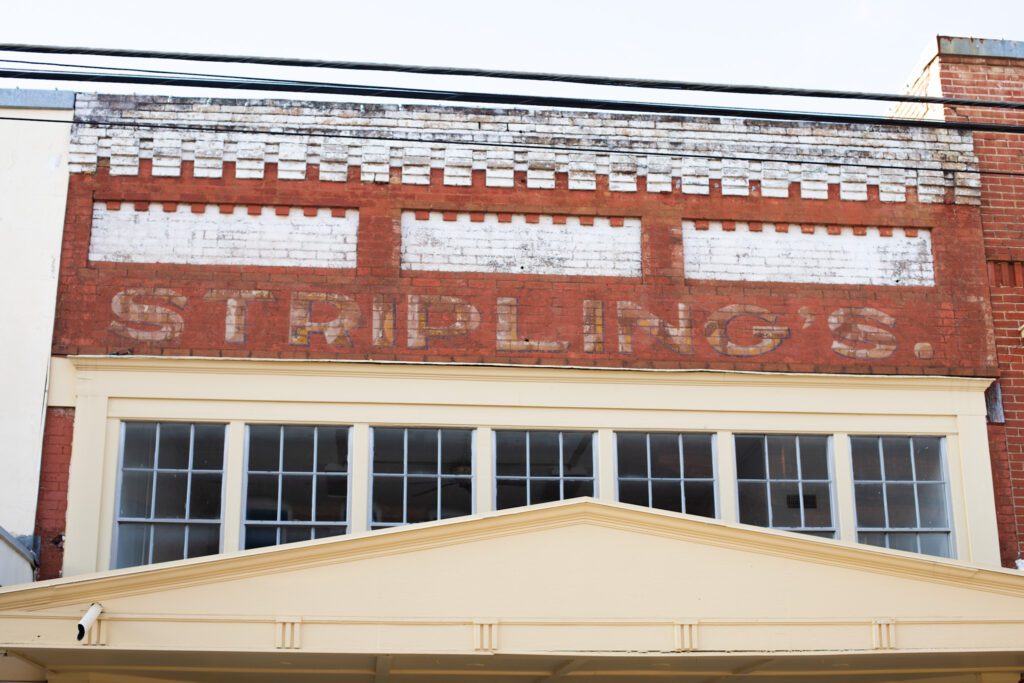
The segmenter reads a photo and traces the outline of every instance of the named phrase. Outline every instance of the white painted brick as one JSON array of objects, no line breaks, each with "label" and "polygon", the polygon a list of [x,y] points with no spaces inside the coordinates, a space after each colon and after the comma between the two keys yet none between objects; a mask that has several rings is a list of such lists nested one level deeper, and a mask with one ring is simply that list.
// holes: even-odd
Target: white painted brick
[{"label": "white painted brick", "polygon": [[[485,169],[489,186],[512,186],[514,170],[526,171],[530,187],[551,187],[554,174],[568,172],[570,189],[594,189],[596,175],[607,174],[612,191],[635,191],[637,177],[646,176],[650,192],[668,192],[676,182],[686,194],[707,194],[709,179],[721,179],[723,194],[745,194],[751,180],[760,179],[764,197],[788,196],[790,182],[799,183],[801,197],[824,198],[828,186],[839,182],[841,199],[860,202],[867,198],[866,186],[876,185],[886,175],[878,196],[885,201],[905,201],[907,187],[918,186],[922,202],[943,202],[950,187],[955,203],[978,203],[977,163],[968,133],[910,128],[880,129],[855,125],[765,122],[754,119],[658,116],[595,112],[532,111],[423,106],[219,100],[144,96],[98,95],[76,99],[76,118],[123,122],[124,128],[76,124],[72,127],[71,172],[93,172],[98,159],[108,159],[113,175],[137,175],[139,158],[153,158],[154,174],[176,174],[182,160],[194,160],[197,177],[219,177],[224,161],[235,162],[239,177],[262,178],[266,163],[278,163],[279,178],[303,178],[303,164],[320,164],[321,180],[346,181],[348,165],[360,164],[364,182],[389,182],[391,168],[401,167],[403,182],[422,184],[427,173],[380,142],[338,144],[332,137],[307,146],[304,160],[287,149],[292,139],[272,133],[258,134],[226,131],[187,133],[179,146],[164,143],[145,123],[193,124],[228,129],[233,126],[272,131],[323,129],[356,139],[362,134],[408,140],[417,137],[435,150],[428,165],[443,169],[446,184],[470,185],[464,154],[447,154],[445,137],[494,147],[474,148],[472,168]],[[535,144],[616,150],[615,156],[562,150],[552,153],[554,161],[539,163],[524,150],[516,156],[506,145],[527,138]],[[682,159],[670,172],[647,157],[650,151]],[[910,166],[934,168],[938,176],[922,180],[895,167]],[[864,180],[844,167],[853,163],[864,167]],[[762,165],[742,159],[765,159]],[[703,153],[714,158],[693,159]]]},{"label": "white painted brick", "polygon": [[93,261],[148,263],[208,264],[337,268],[354,268],[356,263],[356,239],[358,227],[358,211],[349,209],[343,217],[333,218],[329,210],[321,209],[314,217],[306,217],[300,209],[294,209],[286,216],[278,216],[271,208],[264,208],[259,216],[251,216],[245,207],[237,207],[232,214],[222,214],[216,205],[207,206],[203,214],[193,213],[190,205],[180,204],[174,212],[164,212],[161,205],[154,203],[145,211],[135,211],[131,203],[122,204],[119,210],[108,210],[106,204],[97,202],[94,206],[89,258]]},{"label": "white painted brick", "polygon": [[414,210],[402,213],[402,240],[401,251],[403,268],[411,270],[635,277],[640,276],[640,219],[625,219],[623,227],[611,227],[608,218],[596,218],[593,226],[582,226],[578,218],[569,216],[564,225],[555,225],[552,216],[540,216],[538,223],[527,223],[524,214],[513,214],[511,222],[500,223],[496,214],[485,214],[484,221],[474,222],[468,213],[459,213],[454,221],[444,221],[442,213],[432,212],[426,220],[417,219]]},{"label": "white painted brick", "polygon": [[866,235],[854,235],[852,227],[842,227],[839,235],[828,234],[825,226],[816,226],[813,234],[804,234],[798,225],[792,225],[786,233],[775,232],[774,225],[764,224],[762,232],[750,232],[746,223],[738,223],[734,231],[723,231],[721,223],[712,222],[707,230],[697,230],[693,221],[683,221],[684,273],[688,278],[713,280],[907,286],[934,286],[934,275],[930,231],[921,228],[916,237],[907,237],[903,230],[895,230],[893,236],[883,237],[877,228],[868,228]]}]

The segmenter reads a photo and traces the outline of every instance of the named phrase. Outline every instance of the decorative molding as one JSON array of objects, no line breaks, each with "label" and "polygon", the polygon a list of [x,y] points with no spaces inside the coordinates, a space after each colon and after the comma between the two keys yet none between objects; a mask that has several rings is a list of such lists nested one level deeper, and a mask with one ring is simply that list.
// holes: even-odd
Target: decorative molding
[{"label": "decorative molding", "polygon": [[[470,186],[473,171],[482,171],[486,186],[512,188],[516,172],[524,173],[527,188],[553,189],[558,174],[565,174],[569,190],[595,190],[600,176],[612,192],[637,192],[642,178],[648,193],[710,194],[713,184],[725,195],[787,197],[794,182],[803,200],[827,199],[830,186],[837,186],[841,200],[866,201],[872,186],[882,202],[905,202],[912,190],[920,203],[945,203],[949,192],[955,204],[980,204],[980,182],[970,134],[957,131],[739,119],[539,110],[185,98],[84,94],[77,96],[70,154],[71,173],[93,173],[103,158],[113,175],[139,175],[141,159],[151,159],[154,176],[180,176],[184,160],[192,162],[194,177],[222,178],[225,163],[234,163],[237,178],[262,178],[267,164],[277,164],[279,180],[303,180],[310,166],[319,166],[319,181],[346,182],[352,169],[358,169],[361,182],[389,183],[394,168],[403,184],[430,184],[432,169],[441,170],[444,185]],[[515,149],[525,143],[542,149]]]},{"label": "decorative molding", "polygon": [[497,620],[474,620],[473,624],[474,640],[474,650],[481,652],[494,652],[498,650],[498,624]]},{"label": "decorative molding", "polygon": [[275,648],[280,649],[301,649],[301,631],[303,619],[300,617],[279,617],[275,619]]},{"label": "decorative molding", "polygon": [[255,575],[408,553],[436,547],[583,524],[681,540],[814,563],[1016,597],[1024,597],[1024,580],[1018,572],[980,567],[952,560],[918,556],[865,546],[850,546],[827,540],[641,508],[624,504],[581,498],[566,501],[389,529],[249,551],[41,582],[25,586],[0,589],[0,611],[69,605],[178,587],[207,584],[219,580],[235,580]]},{"label": "decorative molding", "polygon": [[80,355],[64,357],[55,357],[53,361],[67,362],[80,372],[154,372],[240,375],[329,376],[354,376],[372,378],[429,378],[489,382],[524,382],[557,381],[562,383],[657,384],[685,386],[704,386],[720,384],[739,387],[758,386],[826,387],[970,392],[983,392],[994,380],[987,378],[920,375],[915,376],[806,373],[782,373],[719,370],[596,368],[583,366],[529,367],[501,364],[419,363],[399,361],[370,361],[339,359],[254,359],[218,357],[111,356]]}]

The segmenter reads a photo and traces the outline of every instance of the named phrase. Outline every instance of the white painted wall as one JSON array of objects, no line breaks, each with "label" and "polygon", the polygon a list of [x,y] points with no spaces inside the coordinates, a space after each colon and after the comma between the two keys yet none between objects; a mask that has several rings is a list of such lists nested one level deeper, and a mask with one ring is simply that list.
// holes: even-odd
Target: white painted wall
[{"label": "white painted wall", "polygon": [[613,227],[608,217],[593,217],[593,225],[583,225],[577,216],[556,217],[549,215],[540,215],[535,223],[530,223],[524,214],[512,214],[507,222],[501,222],[496,213],[486,213],[474,220],[470,213],[457,213],[453,220],[445,220],[441,212],[430,212],[428,218],[418,219],[414,210],[402,213],[402,268],[410,270],[634,277],[641,275],[641,238],[640,219],[624,218],[621,226]]},{"label": "white painted wall", "polygon": [[[4,378],[0,398],[0,443],[4,444],[0,467],[0,525],[15,536],[30,535],[34,529],[47,376],[53,328],[57,284],[68,181],[68,155],[71,124],[0,120],[0,252],[3,256],[3,266],[0,270],[0,308],[6,316],[0,328],[0,377]],[[73,94],[48,91],[20,91],[4,90],[0,92],[0,116],[68,121],[72,118]]]},{"label": "white painted wall", "polygon": [[276,207],[259,207],[260,212],[253,216],[245,206],[234,206],[232,213],[222,213],[219,206],[179,204],[171,211],[164,211],[163,205],[155,203],[140,211],[130,201],[114,207],[99,201],[94,206],[89,259],[95,261],[157,263],[352,268],[356,266],[358,211],[354,209],[341,210],[336,217],[329,208],[319,208],[314,216],[306,216],[302,208],[291,208],[286,215],[278,215]]},{"label": "white painted wall", "polygon": [[908,232],[902,228],[892,228],[890,236],[882,235],[878,227],[869,227],[862,230],[865,234],[855,234],[853,226],[839,226],[839,234],[829,234],[827,226],[814,226],[813,233],[804,233],[801,225],[785,225],[785,232],[777,231],[774,224],[764,223],[760,232],[751,231],[747,223],[736,223],[733,230],[724,230],[721,222],[710,222],[705,229],[697,229],[694,221],[683,221],[684,273],[687,278],[714,280],[905,286],[934,286],[934,269],[930,231],[925,229]]}]

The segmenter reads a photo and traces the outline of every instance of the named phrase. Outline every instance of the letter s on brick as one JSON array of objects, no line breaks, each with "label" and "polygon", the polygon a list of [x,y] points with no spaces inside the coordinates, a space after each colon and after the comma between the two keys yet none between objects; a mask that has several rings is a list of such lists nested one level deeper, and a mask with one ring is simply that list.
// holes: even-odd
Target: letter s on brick
[{"label": "letter s on brick", "polygon": [[173,290],[162,288],[129,288],[114,295],[111,302],[111,308],[116,318],[110,325],[110,330],[117,335],[139,341],[160,342],[172,341],[179,338],[184,328],[184,320],[178,311],[185,308],[188,299]]},{"label": "letter s on brick", "polygon": [[895,327],[896,319],[882,311],[868,307],[839,308],[829,315],[828,324],[835,338],[832,343],[832,350],[842,356],[854,359],[882,359],[891,356],[899,345],[896,337],[888,328]]}]

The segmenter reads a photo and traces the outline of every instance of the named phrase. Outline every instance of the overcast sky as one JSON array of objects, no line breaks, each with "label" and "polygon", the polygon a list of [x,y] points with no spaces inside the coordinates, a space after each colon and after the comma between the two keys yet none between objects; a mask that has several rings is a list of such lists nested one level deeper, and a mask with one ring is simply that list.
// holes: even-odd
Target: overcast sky
[{"label": "overcast sky", "polygon": [[[360,61],[470,66],[474,67],[889,92],[899,92],[936,34],[1024,40],[1024,0],[761,0],[686,1],[522,0],[511,2],[424,0],[289,2],[194,0],[167,2],[81,0],[8,2],[0,26],[0,42],[266,55]],[[505,81],[475,81],[359,73],[265,70],[261,74],[349,82],[657,100],[881,113],[886,104],[804,101],[746,96],[712,100],[688,94],[518,84]],[[242,68],[226,65],[206,67],[172,62],[149,62],[146,67],[239,74]],[[62,89],[124,91],[116,86],[61,84]],[[184,94],[180,89],[133,87],[135,91]],[[60,61],[57,57],[7,55],[12,58]],[[77,63],[114,64],[94,58],[78,58]],[[37,82],[17,84],[37,88],[54,86]]]}]

